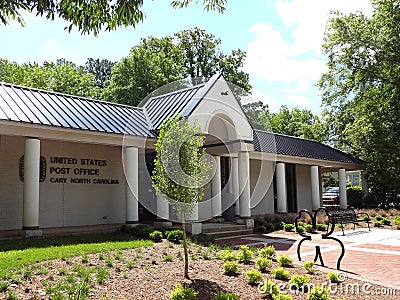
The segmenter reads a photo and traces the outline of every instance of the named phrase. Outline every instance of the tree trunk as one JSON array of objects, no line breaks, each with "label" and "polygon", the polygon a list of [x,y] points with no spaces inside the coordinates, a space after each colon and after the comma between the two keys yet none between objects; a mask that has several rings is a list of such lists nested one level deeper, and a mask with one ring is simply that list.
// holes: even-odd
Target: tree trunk
[{"label": "tree trunk", "polygon": [[186,279],[190,279],[188,272],[188,260],[187,241],[186,233],[185,220],[185,216],[183,211],[182,213],[182,221],[183,239],[184,257],[184,276]]}]

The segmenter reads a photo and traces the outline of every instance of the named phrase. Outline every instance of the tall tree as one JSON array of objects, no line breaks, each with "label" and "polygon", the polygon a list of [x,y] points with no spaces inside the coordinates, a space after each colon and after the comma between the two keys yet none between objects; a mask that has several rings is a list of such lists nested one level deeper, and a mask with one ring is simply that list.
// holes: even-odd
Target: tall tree
[{"label": "tall tree", "polygon": [[85,68],[87,72],[93,74],[97,86],[102,89],[105,88],[111,78],[111,69],[115,62],[110,61],[106,59],[98,59],[88,58],[85,65]]},{"label": "tall tree", "polygon": [[[144,0],[136,0],[132,1],[128,0],[109,1],[105,0],[5,0],[0,1],[0,20],[3,24],[7,25],[11,19],[16,19],[21,25],[25,24],[20,12],[23,11],[34,11],[39,15],[51,20],[57,16],[65,20],[70,23],[65,29],[71,30],[75,25],[82,34],[93,32],[96,36],[104,26],[106,31],[110,31],[122,26],[135,26],[145,19],[145,15],[142,9]],[[222,13],[225,9],[226,0],[203,0],[204,10],[215,10]],[[171,2],[172,7],[177,8],[185,7],[194,0],[175,0]]]},{"label": "tall tree", "polygon": [[220,40],[203,30],[197,28],[190,30],[185,30],[178,33],[173,37],[156,38],[150,37],[142,39],[140,44],[133,47],[130,52],[129,56],[116,63],[112,70],[112,75],[109,86],[104,90],[103,99],[110,101],[132,105],[136,105],[154,90],[168,83],[179,80],[190,78],[193,84],[197,84],[199,78],[210,77],[218,72],[222,72],[226,78],[239,87],[235,94],[241,95],[250,91],[249,76],[240,69],[244,62],[245,54],[242,50],[234,50],[230,55],[224,55],[219,48]]},{"label": "tall tree", "polygon": [[314,115],[311,111],[306,109],[294,108],[290,111],[287,106],[284,105],[280,107],[278,112],[270,114],[268,118],[271,128],[273,132],[277,133],[309,139],[319,141],[321,142],[325,140],[325,133],[324,126],[321,122],[318,116]]},{"label": "tall tree", "polygon": [[256,129],[267,131],[271,131],[272,130],[269,124],[269,119],[268,121],[269,114],[269,110],[268,105],[266,105],[261,101],[257,101],[259,102],[253,102],[242,105],[243,110],[251,125]]},{"label": "tall tree", "polygon": [[328,23],[323,48],[328,58],[328,71],[322,75],[319,84],[322,91],[323,104],[325,105],[331,126],[331,134],[338,144],[351,151],[358,156],[362,156],[367,162],[366,169],[371,190],[372,198],[382,205],[390,206],[396,204],[399,208],[400,182],[400,99],[400,47],[400,0],[372,0],[373,14],[369,17],[359,13],[345,15],[338,12]]},{"label": "tall tree", "polygon": [[99,89],[96,85],[93,74],[87,73],[84,67],[79,67],[73,63],[62,59],[60,59],[55,62],[45,62],[41,65],[33,63],[19,65],[5,60],[0,60],[0,81],[26,86],[65,93],[73,95],[94,98],[98,98],[99,94]]},{"label": "tall tree", "polygon": [[205,137],[201,134],[201,126],[194,124],[190,124],[182,115],[178,115],[167,119],[162,123],[156,146],[156,154],[155,165],[152,176],[153,184],[158,194],[171,204],[181,218],[183,232],[184,260],[184,274],[185,278],[189,278],[188,267],[188,256],[186,234],[186,221],[192,212],[196,204],[201,201],[204,194],[204,186],[209,174],[209,168],[210,164],[204,159],[205,151],[204,145],[205,141]]},{"label": "tall tree", "polygon": [[182,79],[183,62],[183,56],[181,51],[173,42],[172,38],[168,37],[162,38],[149,37],[142,39],[140,44],[132,48],[128,57],[124,58],[113,66],[112,71],[112,77],[109,84],[105,89],[102,97],[106,100],[135,106],[149,94],[161,86],[177,80]]}]

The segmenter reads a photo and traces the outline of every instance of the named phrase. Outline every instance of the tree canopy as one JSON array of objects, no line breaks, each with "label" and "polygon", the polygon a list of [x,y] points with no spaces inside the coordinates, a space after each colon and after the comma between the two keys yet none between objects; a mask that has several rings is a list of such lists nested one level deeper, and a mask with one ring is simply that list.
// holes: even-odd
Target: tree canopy
[{"label": "tree canopy", "polygon": [[135,106],[148,95],[158,88],[168,83],[189,78],[192,80],[192,84],[197,84],[199,78],[208,78],[218,72],[222,73],[228,81],[239,87],[245,92],[250,92],[249,75],[241,70],[245,57],[245,52],[239,49],[233,51],[229,54],[223,54],[219,47],[221,40],[201,29],[195,28],[188,30],[184,30],[173,35],[162,38],[149,37],[142,39],[139,45],[132,47],[129,55],[118,62],[113,66],[111,79],[103,94],[103,99],[110,101],[127,104]]},{"label": "tree canopy", "polygon": [[[22,25],[25,24],[20,12],[23,11],[33,11],[38,15],[46,18],[52,20],[57,16],[70,23],[65,29],[71,31],[73,27],[77,27],[82,34],[92,33],[96,36],[103,28],[107,31],[111,31],[121,26],[135,26],[144,20],[145,14],[142,8],[144,0],[120,0],[116,1],[100,0],[4,0],[0,2],[0,21],[6,26],[11,19],[16,20]],[[227,0],[203,0],[204,11],[215,10],[221,13],[224,12]],[[175,0],[171,2],[171,6],[175,8],[180,8],[188,6],[194,0]]]},{"label": "tree canopy", "polygon": [[386,206],[395,205],[399,206],[400,180],[400,55],[400,0],[372,0],[373,13],[370,17],[361,13],[347,14],[337,13],[328,23],[323,48],[328,58],[328,69],[322,76],[319,82],[332,136],[338,146],[350,151],[357,156],[362,156],[367,163],[366,168],[372,196],[371,200]]},{"label": "tree canopy", "polygon": [[92,98],[98,98],[101,90],[96,86],[95,75],[87,72],[84,67],[78,66],[74,63],[61,59],[56,60],[56,62],[45,62],[41,65],[34,63],[24,64],[20,65],[16,63],[7,61],[9,60],[0,59],[0,81],[31,87],[65,93],[68,94]]}]

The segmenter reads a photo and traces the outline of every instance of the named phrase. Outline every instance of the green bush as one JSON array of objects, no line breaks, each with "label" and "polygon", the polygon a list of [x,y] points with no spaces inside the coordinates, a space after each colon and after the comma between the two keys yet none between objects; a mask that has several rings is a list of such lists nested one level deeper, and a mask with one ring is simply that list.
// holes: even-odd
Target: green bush
[{"label": "green bush", "polygon": [[262,281],[262,276],[261,272],[255,269],[251,269],[245,272],[246,275],[248,284],[252,285],[256,285],[258,283]]},{"label": "green bush", "polygon": [[232,293],[217,292],[219,293],[217,295],[212,297],[211,300],[240,300],[240,299],[236,294]]},{"label": "green bush", "polygon": [[305,229],[305,227],[303,226],[298,225],[297,230],[298,233],[304,233]]},{"label": "green bush", "polygon": [[382,222],[383,222],[384,225],[390,226],[391,225],[391,221],[387,218],[383,218]]},{"label": "green bush", "polygon": [[248,262],[252,259],[253,255],[253,251],[251,250],[249,246],[240,246],[238,253],[238,257],[239,261]]},{"label": "green bush", "polygon": [[360,186],[349,186],[346,188],[347,192],[347,202],[349,206],[356,208],[363,208],[362,189],[362,187]]},{"label": "green bush", "polygon": [[313,274],[315,273],[314,262],[312,261],[306,261],[308,262],[304,262],[303,266],[305,270],[306,270],[308,274]]},{"label": "green bush", "polygon": [[400,228],[400,215],[398,215],[394,217],[394,223],[398,228],[399,230]]},{"label": "green bush", "polygon": [[198,293],[191,288],[185,287],[178,283],[179,284],[174,285],[173,290],[169,295],[172,300],[194,300],[196,297]]},{"label": "green bush", "polygon": [[289,271],[283,269],[283,267],[279,267],[272,270],[272,273],[275,279],[285,280],[289,279],[290,274]]},{"label": "green bush", "polygon": [[383,221],[377,221],[375,222],[374,223],[374,227],[383,227]]},{"label": "green bush", "polygon": [[322,223],[319,223],[316,225],[316,229],[319,231],[326,231],[327,227],[327,225]]},{"label": "green bush", "polygon": [[376,215],[378,216],[375,216],[375,220],[378,221],[383,221],[384,218],[380,215]]},{"label": "green bush", "polygon": [[160,242],[162,239],[163,235],[161,231],[156,230],[154,231],[149,234],[149,238],[155,242]]},{"label": "green bush", "polygon": [[[271,280],[265,280],[262,285],[259,286],[259,291],[260,293],[265,295],[269,295],[273,297],[279,295],[281,292],[277,284]],[[275,299],[274,297],[273,299]]]},{"label": "green bush", "polygon": [[339,277],[338,273],[332,271],[327,274],[327,278],[329,279],[331,283],[335,283],[337,284],[341,282],[342,282]]},{"label": "green bush", "polygon": [[223,250],[219,255],[218,257],[224,261],[233,261],[237,259],[235,252],[234,252],[230,250]]},{"label": "green bush", "polygon": [[312,287],[307,297],[310,300],[329,300],[329,291],[328,289],[324,289],[323,286],[317,286],[313,288]]},{"label": "green bush", "polygon": [[306,231],[310,233],[314,232],[314,230],[312,224],[306,224],[304,227]]},{"label": "green bush", "polygon": [[364,221],[370,221],[370,219],[371,219],[369,215],[364,215],[362,219]]},{"label": "green bush", "polygon": [[310,281],[310,278],[307,274],[306,276],[302,275],[293,275],[288,283],[292,286],[298,289],[299,290],[303,290],[305,289],[305,285]]},{"label": "green bush", "polygon": [[121,231],[128,233],[135,237],[140,238],[148,239],[151,232],[153,232],[154,229],[149,227],[149,226],[142,224],[140,224],[136,226],[123,225],[121,229]]},{"label": "green bush", "polygon": [[278,256],[277,260],[279,264],[283,267],[291,267],[293,264],[293,259],[289,256],[285,254],[281,254],[283,255]]},{"label": "green bush", "polygon": [[231,276],[233,276],[237,274],[238,270],[238,263],[235,261],[227,261],[223,264],[224,274]]},{"label": "green bush", "polygon": [[179,243],[182,239],[183,241],[183,231],[178,229],[177,230],[173,230],[169,232],[168,232],[167,236],[167,240],[174,243]]},{"label": "green bush", "polygon": [[271,297],[273,298],[271,299],[276,300],[293,300],[293,297],[291,295],[285,294],[279,294]]},{"label": "green bush", "polygon": [[290,223],[289,224],[284,222],[280,223],[282,224],[282,227],[284,231],[289,232],[293,231],[293,230],[295,227],[295,225]]},{"label": "green bush", "polygon": [[255,229],[257,232],[264,233],[273,231],[275,229],[274,224],[268,221],[257,219],[255,222]]},{"label": "green bush", "polygon": [[272,262],[270,259],[261,257],[258,257],[256,261],[255,265],[259,271],[264,272],[265,272],[267,268],[271,266]]},{"label": "green bush", "polygon": [[275,255],[275,249],[273,245],[269,246],[268,246],[265,244],[263,248],[259,250],[259,257],[265,258],[269,258],[272,259]]}]

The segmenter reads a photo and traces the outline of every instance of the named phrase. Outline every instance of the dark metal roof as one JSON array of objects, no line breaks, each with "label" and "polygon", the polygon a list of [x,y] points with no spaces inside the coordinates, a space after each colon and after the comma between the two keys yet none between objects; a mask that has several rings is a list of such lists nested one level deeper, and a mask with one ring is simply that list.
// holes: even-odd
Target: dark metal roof
[{"label": "dark metal roof", "polygon": [[54,92],[19,86],[0,82],[0,119],[18,122],[92,131],[121,134],[127,134],[139,136],[154,136],[149,131],[148,124],[143,109],[119,104],[101,101]]},{"label": "dark metal roof", "polygon": [[253,138],[254,137],[253,143],[255,151],[284,155],[331,161],[358,164],[363,164],[363,161],[348,154],[321,143],[314,141],[268,132],[258,130],[254,130]]},{"label": "dark metal roof", "polygon": [[190,115],[208,92],[222,75],[218,73],[206,82],[201,84],[156,96],[150,98],[143,103],[138,105],[144,108],[150,121],[152,130],[157,130],[160,128],[161,124],[166,118],[174,116],[178,113],[182,113],[185,117]]}]

